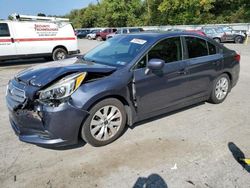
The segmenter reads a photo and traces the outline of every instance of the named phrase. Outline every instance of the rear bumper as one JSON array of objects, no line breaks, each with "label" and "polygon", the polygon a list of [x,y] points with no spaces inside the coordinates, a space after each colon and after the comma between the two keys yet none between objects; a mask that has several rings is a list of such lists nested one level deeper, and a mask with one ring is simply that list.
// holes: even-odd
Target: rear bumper
[{"label": "rear bumper", "polygon": [[21,141],[34,144],[43,146],[56,147],[70,145],[78,143],[79,130],[83,121],[87,116],[88,112],[78,109],[74,107],[68,102],[58,105],[58,107],[38,106],[33,110],[21,110],[21,109],[14,111],[9,108],[9,117],[11,125],[14,131]]}]

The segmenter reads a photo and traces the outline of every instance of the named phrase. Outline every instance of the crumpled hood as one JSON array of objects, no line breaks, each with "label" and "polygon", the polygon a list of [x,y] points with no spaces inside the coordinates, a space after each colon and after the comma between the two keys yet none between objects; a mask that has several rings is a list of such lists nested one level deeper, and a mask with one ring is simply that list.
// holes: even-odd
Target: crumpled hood
[{"label": "crumpled hood", "polygon": [[116,67],[109,66],[85,61],[81,59],[79,59],[75,57],[76,58],[72,58],[54,62],[51,62],[32,67],[21,72],[15,76],[15,80],[16,79],[27,84],[34,85],[32,86],[42,87],[59,78],[60,77],[62,77],[71,73],[81,72],[96,73],[108,73],[112,72],[116,70]]}]

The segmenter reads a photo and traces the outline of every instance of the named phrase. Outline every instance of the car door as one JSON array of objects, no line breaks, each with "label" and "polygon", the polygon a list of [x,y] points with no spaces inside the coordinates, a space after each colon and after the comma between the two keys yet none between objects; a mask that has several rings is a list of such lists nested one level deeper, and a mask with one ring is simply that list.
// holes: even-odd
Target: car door
[{"label": "car door", "polygon": [[186,91],[187,95],[187,98],[196,98],[203,97],[207,95],[209,95],[209,89],[214,78],[217,74],[218,71],[222,68],[223,64],[223,55],[219,53],[219,51],[215,45],[214,45],[210,42],[200,38],[191,36],[186,36],[185,39],[186,48],[185,49],[187,52],[188,66],[189,75],[188,90]]},{"label": "car door", "polygon": [[11,29],[11,24],[9,23],[0,23],[0,59],[4,57],[2,56],[11,56],[16,55],[16,46],[13,37],[13,33]]},{"label": "car door", "polygon": [[[138,114],[148,114],[168,107],[185,101],[185,92],[187,84],[187,74],[186,69],[187,65],[187,61],[183,59],[183,50],[181,41],[179,37],[175,37],[171,38],[168,38],[162,41],[157,44],[138,62],[134,71],[134,90],[137,104]],[[147,68],[146,65],[148,61],[155,58],[165,60],[165,65],[161,71],[153,72],[152,71],[147,74],[145,72]]]}]

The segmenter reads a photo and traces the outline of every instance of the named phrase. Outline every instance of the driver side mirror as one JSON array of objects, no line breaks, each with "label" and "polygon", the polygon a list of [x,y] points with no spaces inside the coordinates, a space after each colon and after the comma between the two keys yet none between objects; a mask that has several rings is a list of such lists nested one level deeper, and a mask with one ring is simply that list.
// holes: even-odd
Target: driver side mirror
[{"label": "driver side mirror", "polygon": [[147,67],[145,71],[146,76],[148,74],[149,74],[150,71],[155,72],[153,71],[158,71],[162,69],[164,67],[165,61],[161,59],[150,59],[148,62]]}]

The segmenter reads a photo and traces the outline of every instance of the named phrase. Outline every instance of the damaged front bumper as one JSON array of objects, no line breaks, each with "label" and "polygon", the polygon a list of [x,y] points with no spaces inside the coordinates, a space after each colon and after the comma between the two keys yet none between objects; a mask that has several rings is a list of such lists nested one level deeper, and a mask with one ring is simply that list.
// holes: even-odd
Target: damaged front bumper
[{"label": "damaged front bumper", "polygon": [[[78,142],[80,128],[84,120],[88,116],[88,112],[75,107],[68,101],[65,102],[53,107],[45,104],[38,103],[32,106],[26,104],[28,99],[22,100],[15,98],[15,91],[11,88],[7,88],[6,98],[7,104],[9,111],[9,116],[11,125],[13,129],[18,136],[20,140],[26,142],[38,145],[47,146],[54,146],[52,147],[64,146],[74,144]],[[14,87],[20,91],[22,90],[21,87],[15,85]],[[17,94],[20,95],[20,93]]]}]

